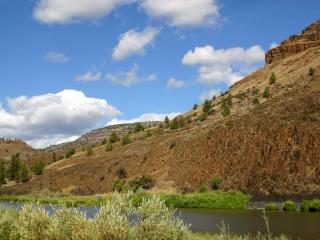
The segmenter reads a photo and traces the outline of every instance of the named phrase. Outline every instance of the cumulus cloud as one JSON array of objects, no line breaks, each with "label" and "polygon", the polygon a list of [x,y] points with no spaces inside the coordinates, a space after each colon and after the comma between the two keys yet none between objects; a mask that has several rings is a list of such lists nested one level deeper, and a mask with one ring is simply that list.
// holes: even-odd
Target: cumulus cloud
[{"label": "cumulus cloud", "polygon": [[97,81],[101,80],[102,76],[101,72],[99,72],[95,73],[90,71],[82,75],[77,76],[75,79],[76,82],[82,82],[80,81],[84,82]]},{"label": "cumulus cloud", "polygon": [[185,81],[181,80],[178,80],[174,78],[172,78],[168,80],[167,84],[167,88],[170,89],[176,89],[188,87],[188,85]]},{"label": "cumulus cloud", "polygon": [[66,54],[55,52],[49,52],[45,54],[44,59],[44,60],[48,62],[64,64],[69,62],[70,60],[70,58],[65,55]]},{"label": "cumulus cloud", "polygon": [[140,68],[139,67],[137,64],[133,64],[135,65],[127,72],[121,71],[115,74],[108,73],[106,77],[108,79],[107,80],[111,81],[116,84],[125,87],[130,87],[136,84],[146,81],[154,81],[156,80],[156,76],[155,74],[151,74],[146,77],[140,77],[138,74]]},{"label": "cumulus cloud", "polygon": [[258,64],[264,61],[265,51],[259,46],[254,46],[247,49],[241,48],[241,47],[225,49],[221,49],[215,50],[212,46],[208,45],[203,47],[197,47],[192,51],[187,52],[183,58],[181,62],[185,65],[195,66],[199,66],[199,81],[206,85],[216,85],[222,83],[229,85],[231,85],[242,78],[242,77],[255,69]]},{"label": "cumulus cloud", "polygon": [[159,33],[160,32],[158,29],[150,27],[146,27],[143,32],[139,32],[135,30],[131,30],[127,32],[120,36],[118,45],[114,48],[112,57],[116,60],[122,60],[134,55],[139,54],[137,55],[142,55],[146,52],[145,47],[153,42],[155,38]]},{"label": "cumulus cloud", "polygon": [[141,0],[141,5],[148,15],[154,18],[163,20],[171,26],[180,27],[193,27],[207,25],[212,25],[218,22],[219,16],[219,6],[215,0],[172,0],[168,1],[166,0]]},{"label": "cumulus cloud", "polygon": [[95,127],[103,121],[113,118],[121,114],[119,110],[113,106],[109,104],[104,99],[90,98],[86,96],[83,92],[74,90],[64,90],[54,94],[50,93],[48,94],[30,97],[23,96],[15,98],[7,98],[8,111],[0,105],[0,135],[4,137],[21,138],[27,141],[37,147],[43,147],[50,142],[50,144],[60,142],[65,139],[74,138]]},{"label": "cumulus cloud", "polygon": [[271,49],[278,47],[280,45],[277,43],[271,43],[270,48]]},{"label": "cumulus cloud", "polygon": [[56,24],[70,23],[77,22],[81,20],[95,20],[106,16],[113,10],[121,5],[128,4],[136,0],[38,0],[36,5],[33,11],[33,15],[36,20],[48,24]]},{"label": "cumulus cloud", "polygon": [[140,122],[157,121],[164,121],[165,117],[167,116],[170,118],[168,119],[173,119],[175,117],[179,115],[181,115],[181,113],[173,113],[163,114],[151,113],[147,113],[135,118],[127,120],[123,119],[116,119],[118,118],[113,119],[107,123],[107,126],[115,125],[119,124],[132,123]]}]

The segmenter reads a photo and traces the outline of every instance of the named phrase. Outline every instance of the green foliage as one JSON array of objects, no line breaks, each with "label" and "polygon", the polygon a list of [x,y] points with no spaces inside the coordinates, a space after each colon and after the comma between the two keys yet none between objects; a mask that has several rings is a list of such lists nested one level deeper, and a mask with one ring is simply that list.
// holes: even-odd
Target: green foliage
[{"label": "green foliage", "polygon": [[196,110],[198,108],[198,104],[194,104],[193,106],[193,110]]},{"label": "green foliage", "polygon": [[208,114],[203,112],[200,116],[197,117],[197,121],[198,121],[202,122],[206,120],[208,116]]},{"label": "green foliage", "polygon": [[8,176],[10,180],[16,180],[18,182],[20,178],[20,176],[19,176],[22,164],[20,160],[20,153],[15,153],[17,154],[13,154],[11,157],[10,165],[8,171]]},{"label": "green foliage", "polygon": [[312,67],[310,67],[309,70],[309,76],[313,76],[314,75],[316,70]]},{"label": "green foliage", "polygon": [[37,161],[31,168],[32,172],[36,175],[42,175],[43,173],[43,172],[45,165],[43,161]]},{"label": "green foliage", "polygon": [[69,158],[75,154],[75,149],[71,148],[73,149],[68,150],[65,157],[68,158]]},{"label": "green foliage", "polygon": [[148,190],[152,189],[155,185],[155,180],[148,176],[142,175],[144,176],[138,177],[137,177],[129,182],[129,187],[135,192],[141,188],[142,189]]},{"label": "green foliage", "polygon": [[86,156],[88,157],[93,156],[93,151],[92,147],[87,147],[86,152]]},{"label": "green foliage", "polygon": [[24,183],[29,181],[30,177],[29,172],[26,166],[24,165],[22,165],[21,168],[19,176],[19,180]]},{"label": "green foliage", "polygon": [[203,113],[207,113],[205,114],[210,115],[212,112],[212,102],[206,99],[203,105]]},{"label": "green foliage", "polygon": [[150,138],[152,135],[152,133],[150,129],[148,129],[145,136],[146,138]]},{"label": "green foliage", "polygon": [[269,80],[269,84],[272,85],[277,81],[277,78],[274,72],[272,72],[270,77]]},{"label": "green foliage", "polygon": [[4,162],[1,158],[0,161],[0,186],[4,184],[6,184],[6,171]]},{"label": "green foliage", "polygon": [[127,178],[127,170],[126,172],[125,168],[121,167],[119,167],[116,172],[117,177],[120,179]]},{"label": "green foliage", "polygon": [[131,143],[131,140],[129,135],[125,135],[122,139],[122,143],[121,141],[122,145],[127,145]]},{"label": "green foliage", "polygon": [[142,124],[140,123],[136,123],[134,128],[134,132],[136,133],[144,131],[144,128]]},{"label": "green foliage", "polygon": [[105,145],[109,142],[108,141],[106,138],[101,141],[101,145]]},{"label": "green foliage", "polygon": [[201,183],[199,189],[199,193],[203,193],[208,191],[207,186],[203,183]]},{"label": "green foliage", "polygon": [[286,211],[296,211],[297,209],[296,203],[294,201],[290,200],[289,200],[285,202],[283,206],[283,210]]},{"label": "green foliage", "polygon": [[320,199],[315,199],[311,200],[303,200],[301,205],[300,208],[302,211],[307,212],[320,212]]},{"label": "green foliage", "polygon": [[263,97],[265,98],[269,98],[270,96],[270,91],[269,87],[266,87],[263,93]]},{"label": "green foliage", "polygon": [[186,118],[183,116],[178,116],[174,118],[170,123],[170,128],[171,130],[175,130],[183,127],[186,125]]},{"label": "green foliage", "polygon": [[255,105],[259,105],[260,103],[259,99],[257,98],[259,97],[254,97],[252,101],[253,104]]},{"label": "green foliage", "polygon": [[168,116],[166,116],[164,120],[165,128],[169,128],[170,126],[170,120]]},{"label": "green foliage", "polygon": [[106,146],[106,150],[107,152],[111,152],[113,150],[113,146],[112,143],[109,142]]},{"label": "green foliage", "polygon": [[270,211],[274,211],[279,210],[279,206],[277,204],[273,203],[267,203],[269,204],[265,204],[264,209]]},{"label": "green foliage", "polygon": [[125,185],[125,181],[122,179],[117,179],[113,181],[112,186],[112,191],[115,192],[122,192],[123,190]]},{"label": "green foliage", "polygon": [[120,139],[115,132],[112,132],[109,138],[109,143],[113,144],[114,143],[118,142]]},{"label": "green foliage", "polygon": [[218,190],[220,186],[221,182],[222,184],[222,179],[218,177],[214,177],[211,181],[211,188],[214,190]]},{"label": "green foliage", "polygon": [[223,117],[226,117],[230,115],[231,113],[230,106],[227,99],[224,99],[222,102],[222,113],[221,113]]}]

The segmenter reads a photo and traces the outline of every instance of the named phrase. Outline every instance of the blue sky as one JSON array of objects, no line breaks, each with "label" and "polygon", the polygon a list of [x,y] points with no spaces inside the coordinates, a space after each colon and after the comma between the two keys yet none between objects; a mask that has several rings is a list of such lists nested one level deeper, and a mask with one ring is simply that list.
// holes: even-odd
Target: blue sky
[{"label": "blue sky", "polygon": [[200,103],[204,99],[225,90],[233,83],[250,72],[263,65],[263,53],[270,48],[271,44],[277,44],[289,36],[299,32],[318,18],[320,2],[315,0],[300,1],[296,0],[271,0],[267,1],[245,0],[241,1],[225,0],[86,0],[79,2],[73,0],[0,0],[0,77],[1,81],[0,96],[0,132],[0,136],[22,138],[37,147],[72,139],[93,128],[103,126],[108,122],[116,123],[133,120],[151,120],[161,119],[165,114],[189,111],[194,103]]}]

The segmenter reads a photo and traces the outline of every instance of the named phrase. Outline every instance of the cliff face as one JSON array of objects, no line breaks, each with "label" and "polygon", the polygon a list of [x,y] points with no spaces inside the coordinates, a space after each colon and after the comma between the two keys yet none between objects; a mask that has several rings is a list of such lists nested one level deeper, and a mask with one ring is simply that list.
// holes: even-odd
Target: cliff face
[{"label": "cliff face", "polygon": [[266,64],[270,64],[271,63],[276,62],[285,58],[304,51],[310,48],[317,47],[315,46],[320,46],[320,20],[308,26],[305,30],[304,29],[300,35],[294,35],[290,36],[287,40],[283,41],[280,46],[277,47],[272,49],[266,53]]}]

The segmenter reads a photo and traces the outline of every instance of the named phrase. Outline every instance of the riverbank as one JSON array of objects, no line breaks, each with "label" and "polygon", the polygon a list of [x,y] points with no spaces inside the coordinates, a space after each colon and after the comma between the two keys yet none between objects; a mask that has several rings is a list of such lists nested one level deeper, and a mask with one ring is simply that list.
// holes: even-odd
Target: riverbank
[{"label": "riverbank", "polygon": [[[175,208],[196,208],[219,209],[246,209],[250,200],[250,196],[237,191],[229,191],[225,192],[221,191],[212,191],[212,192],[185,194],[161,194],[157,195],[167,206]],[[0,195],[0,201],[16,202],[23,203],[30,203],[58,205],[73,206],[99,206],[105,203],[112,198],[113,194],[102,194],[91,196],[68,196],[51,193],[33,193],[35,194],[23,195]],[[139,194],[133,194],[129,197],[132,201],[134,205],[138,206],[142,201],[144,199],[149,199],[156,195],[153,194],[141,193]]]}]

